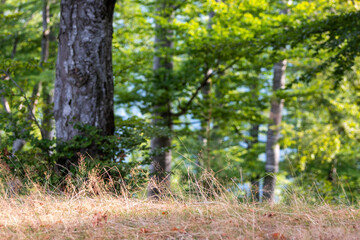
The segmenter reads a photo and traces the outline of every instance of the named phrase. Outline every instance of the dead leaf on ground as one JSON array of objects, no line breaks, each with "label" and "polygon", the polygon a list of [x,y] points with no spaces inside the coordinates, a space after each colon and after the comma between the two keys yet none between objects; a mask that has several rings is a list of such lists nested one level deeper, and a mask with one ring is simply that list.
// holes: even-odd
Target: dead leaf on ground
[{"label": "dead leaf on ground", "polygon": [[103,226],[101,225],[107,223],[108,215],[107,217],[106,213],[98,212],[93,215],[92,223],[93,227],[98,226]]},{"label": "dead leaf on ground", "polygon": [[173,231],[184,232],[182,233],[186,232],[185,229],[180,229],[176,227],[172,228],[171,231]]},{"label": "dead leaf on ground", "polygon": [[145,228],[141,228],[140,231],[140,233],[150,233],[151,231],[150,230]]},{"label": "dead leaf on ground", "polygon": [[277,232],[272,234],[271,235],[272,239],[281,240],[286,240],[286,237],[282,234]]}]

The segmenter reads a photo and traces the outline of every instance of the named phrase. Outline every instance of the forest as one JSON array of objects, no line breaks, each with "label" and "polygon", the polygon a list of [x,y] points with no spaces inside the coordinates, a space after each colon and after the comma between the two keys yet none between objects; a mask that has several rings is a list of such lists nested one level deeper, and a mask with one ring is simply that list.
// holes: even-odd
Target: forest
[{"label": "forest", "polygon": [[[16,196],[27,196],[39,188],[56,195],[71,192],[76,195],[86,188],[87,193],[97,196],[104,190],[116,195],[142,199],[157,200],[170,197],[216,199],[220,196],[249,204],[291,204],[295,199],[304,199],[309,204],[321,203],[335,205],[358,206],[360,198],[360,60],[360,1],[349,0],[135,0],[0,0],[0,195],[6,199]],[[95,212],[93,227],[108,217]],[[288,239],[281,233],[276,232],[263,239]],[[139,230],[142,235],[154,232],[145,227]],[[184,234],[188,230],[174,227],[176,234]],[[315,235],[308,235],[303,239],[316,239]],[[215,239],[227,239],[221,235]],[[123,238],[138,238],[131,235]],[[95,239],[95,235],[85,235]]]}]

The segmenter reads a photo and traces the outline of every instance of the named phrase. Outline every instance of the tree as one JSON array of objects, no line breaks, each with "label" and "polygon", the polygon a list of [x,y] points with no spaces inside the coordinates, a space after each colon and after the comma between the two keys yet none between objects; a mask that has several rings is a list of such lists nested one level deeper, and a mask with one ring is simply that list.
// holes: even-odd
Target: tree
[{"label": "tree", "polygon": [[[173,65],[171,53],[171,48],[173,47],[173,43],[171,39],[172,35],[172,31],[167,25],[156,22],[155,33],[155,55],[153,61],[154,81],[156,88],[163,90],[162,93],[152,107],[153,125],[158,127],[162,127],[168,130],[168,132],[154,136],[151,140],[152,162],[150,170],[150,174],[153,175],[149,188],[148,195],[150,197],[157,195],[160,193],[162,187],[168,187],[170,184],[171,158],[171,146],[172,140],[169,132],[171,132],[173,122],[171,110],[171,98],[168,84],[170,84],[172,75]],[[172,1],[159,0],[156,4],[157,9],[156,10],[157,15],[169,23],[173,20],[174,4]]]},{"label": "tree", "polygon": [[[276,183],[276,173],[278,172],[280,156],[280,147],[278,142],[279,138],[281,119],[282,121],[282,115],[284,100],[278,98],[274,96],[271,101],[270,120],[268,127],[267,137],[266,152],[266,164],[265,169],[267,174],[264,180],[264,191],[263,195],[265,199],[271,202],[274,200],[274,191]],[[285,85],[285,73],[287,61],[284,60],[279,62],[274,65],[273,82],[273,91],[276,95],[276,92],[281,89],[284,89]]]},{"label": "tree", "polygon": [[[54,113],[56,124],[56,136],[59,145],[65,143],[81,133],[76,127],[76,124],[83,124],[93,126],[99,129],[101,134],[105,136],[114,134],[113,85],[112,58],[112,36],[113,30],[112,25],[115,0],[103,0],[99,1],[89,0],[83,0],[79,1],[71,0],[63,0],[61,4],[60,23],[59,44],[54,95]],[[92,155],[96,155],[100,153],[100,149],[95,149],[91,147],[82,150]],[[59,162],[68,166],[68,160],[64,159]]]},{"label": "tree", "polygon": [[[54,124],[52,112],[53,111],[52,107],[53,101],[53,92],[49,87],[47,82],[42,82],[42,96],[44,100],[44,104],[42,124],[42,130],[44,135],[44,139],[51,140],[54,134],[53,130]],[[40,64],[43,68],[43,64],[48,62],[49,55],[50,35],[50,25],[49,27],[50,19],[50,4],[49,0],[43,0],[42,19],[43,19],[42,24],[43,30],[42,34],[41,49],[41,57]]]}]

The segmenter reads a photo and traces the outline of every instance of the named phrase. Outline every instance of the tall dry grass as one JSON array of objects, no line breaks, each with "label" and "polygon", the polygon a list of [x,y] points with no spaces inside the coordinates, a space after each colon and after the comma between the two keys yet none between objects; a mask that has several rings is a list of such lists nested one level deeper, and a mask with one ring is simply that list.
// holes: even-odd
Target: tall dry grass
[{"label": "tall dry grass", "polygon": [[[48,188],[31,182],[26,186],[17,186],[28,189],[27,194],[18,194],[16,188],[8,185],[13,183],[15,177],[9,175],[9,180],[2,182],[0,202],[0,239],[284,239],[360,239],[360,212],[358,208],[349,206],[332,206],[320,201],[317,205],[307,203],[306,199],[300,198],[296,195],[289,196],[289,204],[279,204],[253,203],[251,199],[239,201],[235,194],[220,184],[211,173],[206,173],[198,179],[189,175],[189,184],[185,190],[178,187],[176,191],[164,190],[159,200],[146,200],[146,185],[137,187],[136,192],[126,186],[116,189],[114,183],[103,178],[104,171],[95,168],[83,179],[69,175],[65,180],[65,187],[63,191],[55,192],[49,192]],[[79,170],[83,172],[85,168],[80,161]]]}]

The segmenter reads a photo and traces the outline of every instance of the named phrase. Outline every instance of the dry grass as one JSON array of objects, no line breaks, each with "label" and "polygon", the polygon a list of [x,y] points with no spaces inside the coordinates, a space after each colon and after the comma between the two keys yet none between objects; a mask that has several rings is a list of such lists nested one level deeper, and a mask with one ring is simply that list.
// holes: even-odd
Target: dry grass
[{"label": "dry grass", "polygon": [[0,199],[0,239],[343,239],[359,239],[360,227],[360,210],[349,207],[334,207],[327,205],[316,206],[296,205],[288,207],[282,205],[242,204],[226,201],[176,201],[176,199],[169,199],[165,201],[156,201],[140,200],[104,195],[95,197],[75,196],[54,196],[37,193],[27,196]]},{"label": "dry grass", "polygon": [[[28,188],[30,194],[20,195],[6,183],[14,182],[12,175],[7,175],[9,179],[1,184],[0,192],[0,239],[283,239],[343,239],[360,239],[360,210],[354,207],[344,206],[333,206],[323,203],[316,206],[307,204],[304,199],[295,196],[289,205],[279,204],[256,204],[249,202],[239,203],[234,196],[221,186],[211,174],[205,174],[198,182],[195,178],[189,177],[189,190],[185,193],[179,190],[175,194],[167,193],[163,199],[156,201],[146,200],[144,196],[132,199],[130,193],[124,185],[122,191],[115,193],[113,183],[104,183],[101,171],[94,169],[87,178],[81,179],[66,178],[66,189],[58,194],[50,193],[33,182]],[[136,195],[140,196],[145,192],[142,188]]]}]

